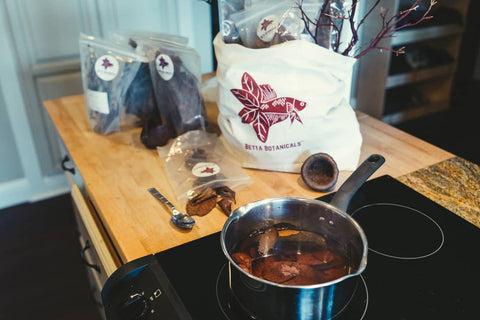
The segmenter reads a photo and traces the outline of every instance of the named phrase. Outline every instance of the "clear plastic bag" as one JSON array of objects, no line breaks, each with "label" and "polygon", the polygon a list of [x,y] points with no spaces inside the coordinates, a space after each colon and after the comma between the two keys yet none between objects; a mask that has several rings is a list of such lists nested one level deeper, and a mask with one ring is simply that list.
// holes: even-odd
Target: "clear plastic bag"
[{"label": "clear plastic bag", "polygon": [[180,44],[187,45],[189,39],[183,36],[165,33],[160,33],[148,31],[132,30],[114,29],[109,31],[109,37],[113,40],[118,42],[122,44],[127,44],[135,48],[137,47],[136,42],[140,39],[154,40],[154,41],[158,40],[162,41],[165,40],[175,42]]},{"label": "clear plastic bag", "polygon": [[145,58],[138,55],[127,47],[120,46],[112,42],[81,34],[79,40],[83,88],[85,93],[88,119],[94,131],[100,134],[105,135],[115,131],[120,131],[120,127],[125,118],[125,109],[124,105],[126,98],[126,94],[131,84],[137,73],[142,62],[145,62]]},{"label": "clear plastic bag", "polygon": [[170,183],[175,193],[178,200],[184,202],[201,192],[206,188],[228,187],[233,190],[236,191],[251,183],[251,179],[238,163],[232,159],[223,141],[214,134],[210,134],[199,130],[194,130],[186,133],[176,138],[167,146],[157,148],[158,152],[164,163]]},{"label": "clear plastic bag", "polygon": [[249,48],[263,48],[292,40],[304,40],[315,43],[328,49],[338,52],[339,48],[347,47],[351,34],[349,23],[349,17],[352,7],[352,0],[304,0],[300,1],[284,0],[219,0],[219,16],[222,38],[225,43],[237,43]]},{"label": "clear plastic bag", "polygon": [[[239,36],[243,45],[250,48],[256,48],[267,47],[277,34],[282,16],[291,8],[291,0],[275,1],[269,0],[253,4],[244,10],[233,13],[229,16],[231,21],[238,31]],[[222,27],[226,24],[222,23]]]},{"label": "clear plastic bag", "polygon": [[[166,126],[160,115],[156,100],[154,88],[148,61],[144,61],[141,65],[126,94],[125,105],[126,115],[134,115],[138,118],[142,128],[141,139],[142,143],[148,148],[153,148],[160,145],[164,145],[173,135],[173,129]],[[129,46],[136,51],[139,55],[146,56],[142,46],[138,47],[138,41],[146,40],[155,41],[171,41],[183,45],[188,44],[188,38],[178,35],[145,31],[115,29],[110,31],[109,36],[112,40],[125,46]]]},{"label": "clear plastic bag", "polygon": [[190,130],[205,130],[205,125],[206,113],[204,103],[200,93],[201,75],[201,63],[199,54],[193,49],[187,46],[168,41],[139,40],[138,46],[148,57],[151,76],[156,98],[157,106],[163,122],[173,130],[174,136],[178,136]]}]

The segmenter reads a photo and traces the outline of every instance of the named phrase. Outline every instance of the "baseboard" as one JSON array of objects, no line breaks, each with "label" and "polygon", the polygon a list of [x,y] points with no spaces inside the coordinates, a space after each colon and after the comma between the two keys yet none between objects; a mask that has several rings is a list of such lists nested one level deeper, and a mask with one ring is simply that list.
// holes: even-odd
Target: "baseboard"
[{"label": "baseboard", "polygon": [[70,186],[66,178],[64,173],[53,176],[44,177],[39,185],[34,186],[25,178],[17,179],[0,184],[0,209],[2,209],[25,203],[36,202],[67,193],[70,191]]}]

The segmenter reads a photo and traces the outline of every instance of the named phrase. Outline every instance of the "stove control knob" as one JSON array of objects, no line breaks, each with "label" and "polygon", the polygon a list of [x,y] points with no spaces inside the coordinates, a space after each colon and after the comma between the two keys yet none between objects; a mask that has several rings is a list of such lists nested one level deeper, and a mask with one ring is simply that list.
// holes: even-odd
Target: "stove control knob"
[{"label": "stove control knob", "polygon": [[120,316],[122,320],[141,320],[145,319],[148,314],[150,307],[150,305],[146,298],[142,295],[137,293],[131,295],[123,304],[120,309]]}]

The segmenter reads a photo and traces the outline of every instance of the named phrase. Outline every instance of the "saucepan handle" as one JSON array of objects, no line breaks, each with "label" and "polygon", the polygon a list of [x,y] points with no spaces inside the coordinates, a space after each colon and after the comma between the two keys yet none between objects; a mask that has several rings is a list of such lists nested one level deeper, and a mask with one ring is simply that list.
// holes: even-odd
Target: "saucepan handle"
[{"label": "saucepan handle", "polygon": [[378,168],[382,166],[385,161],[384,157],[378,154],[372,154],[360,165],[340,187],[333,198],[330,203],[331,204],[339,209],[345,213],[347,209],[350,201],[356,192],[371,175],[376,172]]}]

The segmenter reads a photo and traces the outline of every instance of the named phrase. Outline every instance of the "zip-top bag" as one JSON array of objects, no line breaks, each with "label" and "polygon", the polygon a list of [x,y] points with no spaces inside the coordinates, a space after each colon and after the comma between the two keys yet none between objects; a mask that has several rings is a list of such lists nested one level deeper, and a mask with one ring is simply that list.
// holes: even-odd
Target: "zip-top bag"
[{"label": "zip-top bag", "polygon": [[105,135],[116,131],[120,131],[121,124],[125,123],[127,117],[125,105],[128,90],[139,69],[142,62],[147,59],[135,53],[131,48],[125,47],[109,41],[82,34],[79,40],[83,88],[85,93],[88,119],[93,130],[98,133]]},{"label": "zip-top bag", "polygon": [[201,72],[201,62],[199,54],[192,48],[182,44],[165,40],[147,40],[143,39],[138,41],[137,51],[144,52],[148,58],[151,77],[154,89],[158,109],[162,119],[174,132],[174,137],[178,136],[190,130],[204,130],[206,114],[204,103],[200,94]]}]

